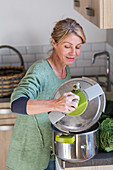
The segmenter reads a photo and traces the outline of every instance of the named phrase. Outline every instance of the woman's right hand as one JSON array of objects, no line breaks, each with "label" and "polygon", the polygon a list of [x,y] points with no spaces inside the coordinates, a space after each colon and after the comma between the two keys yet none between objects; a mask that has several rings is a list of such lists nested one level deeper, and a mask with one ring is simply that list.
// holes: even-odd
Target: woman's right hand
[{"label": "woman's right hand", "polygon": [[68,93],[65,93],[62,95],[57,99],[55,99],[55,111],[61,111],[59,112],[69,113],[75,110],[78,106],[78,104],[74,101],[72,100],[80,100],[79,96],[76,95],[71,92],[66,92]]}]

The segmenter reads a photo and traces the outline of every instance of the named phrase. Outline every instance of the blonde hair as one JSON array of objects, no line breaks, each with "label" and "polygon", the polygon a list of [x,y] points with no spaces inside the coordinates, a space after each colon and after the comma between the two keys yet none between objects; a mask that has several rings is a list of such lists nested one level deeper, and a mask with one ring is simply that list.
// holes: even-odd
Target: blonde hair
[{"label": "blonde hair", "polygon": [[85,43],[86,41],[86,39],[82,26],[80,26],[80,24],[75,21],[76,20],[69,18],[68,18],[58,21],[53,29],[53,33],[52,31],[51,36],[55,41],[56,43],[60,42],[66,38],[67,38],[67,36],[73,33],[80,37],[82,41],[82,43]]}]

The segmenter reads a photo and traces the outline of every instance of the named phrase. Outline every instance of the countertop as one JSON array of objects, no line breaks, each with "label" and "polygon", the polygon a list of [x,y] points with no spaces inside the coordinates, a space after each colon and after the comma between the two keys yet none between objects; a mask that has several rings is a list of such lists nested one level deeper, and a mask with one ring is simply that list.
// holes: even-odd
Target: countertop
[{"label": "countertop", "polygon": [[76,167],[80,167],[93,166],[108,165],[113,165],[113,151],[111,152],[107,152],[109,153],[102,151],[98,151],[100,152],[91,159],[87,161],[79,163],[72,163],[66,162],[65,164],[66,168]]}]

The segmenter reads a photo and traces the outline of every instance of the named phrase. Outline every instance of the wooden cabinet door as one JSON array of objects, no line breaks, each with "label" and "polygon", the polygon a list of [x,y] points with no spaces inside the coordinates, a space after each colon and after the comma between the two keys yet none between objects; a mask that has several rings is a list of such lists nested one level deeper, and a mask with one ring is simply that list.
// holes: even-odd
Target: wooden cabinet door
[{"label": "wooden cabinet door", "polygon": [[103,28],[103,17],[102,19],[103,15],[103,1],[101,0],[85,0],[85,4],[84,15],[85,18],[97,26],[101,28]]},{"label": "wooden cabinet door", "polygon": [[103,16],[104,20],[104,28],[113,28],[113,0],[103,0],[104,4],[104,12]]},{"label": "wooden cabinet door", "polygon": [[90,21],[93,23],[97,26],[101,28],[105,27],[104,26],[104,7],[103,0],[92,0],[91,5],[91,7],[94,11],[94,17],[93,15],[90,19]]},{"label": "wooden cabinet door", "polygon": [[0,119],[0,170],[8,170],[6,167],[6,162],[8,150],[9,146],[10,140],[12,133],[15,121],[15,119]]}]

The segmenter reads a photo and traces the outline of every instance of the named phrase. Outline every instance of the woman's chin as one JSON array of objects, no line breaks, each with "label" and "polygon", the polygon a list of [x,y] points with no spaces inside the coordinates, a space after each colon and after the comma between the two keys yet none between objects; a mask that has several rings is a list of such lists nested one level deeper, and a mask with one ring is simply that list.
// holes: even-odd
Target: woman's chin
[{"label": "woman's chin", "polygon": [[72,65],[73,64],[75,60],[74,61],[70,61],[66,62],[66,65]]}]

